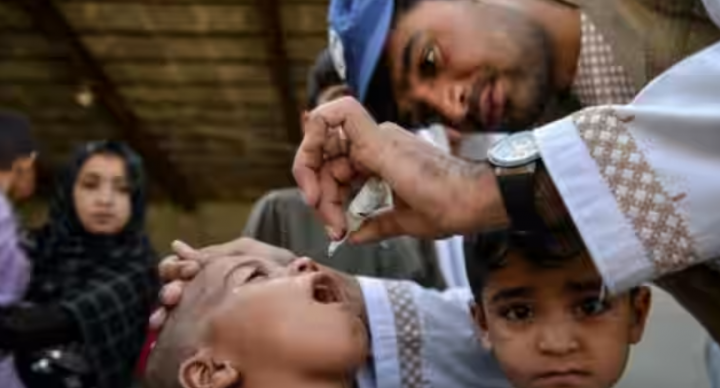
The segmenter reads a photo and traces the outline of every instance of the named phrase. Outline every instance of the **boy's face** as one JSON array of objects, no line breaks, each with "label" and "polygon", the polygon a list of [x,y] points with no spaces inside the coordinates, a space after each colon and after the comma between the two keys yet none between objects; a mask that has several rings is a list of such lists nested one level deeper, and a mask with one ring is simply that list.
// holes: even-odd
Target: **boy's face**
[{"label": "boy's face", "polygon": [[509,251],[504,268],[495,270],[488,276],[481,300],[474,313],[476,320],[483,330],[483,343],[492,349],[509,379],[516,388],[539,388],[562,387],[603,388],[612,387],[621,376],[626,364],[630,345],[638,342],[641,338],[650,303],[649,289],[642,288],[632,295],[627,294],[601,299],[601,280],[590,259],[586,257],[570,260],[561,266],[549,268],[535,266],[514,252]]},{"label": "boy's face", "polygon": [[366,361],[368,336],[363,320],[350,306],[341,286],[335,277],[318,271],[318,267],[309,259],[297,259],[288,266],[281,266],[267,259],[244,256],[230,259],[216,260],[200,275],[206,287],[218,286],[224,289],[217,306],[208,316],[208,334],[207,341],[217,359],[229,361],[239,369],[248,383],[253,379],[253,372],[258,373],[266,369],[270,372],[285,371],[302,375],[339,375],[357,370]]},{"label": "boy's face", "polygon": [[14,162],[12,169],[13,177],[12,184],[9,191],[9,194],[12,199],[18,201],[25,200],[31,197],[35,190],[36,178],[35,163],[36,157],[34,153],[32,155],[20,158]]}]

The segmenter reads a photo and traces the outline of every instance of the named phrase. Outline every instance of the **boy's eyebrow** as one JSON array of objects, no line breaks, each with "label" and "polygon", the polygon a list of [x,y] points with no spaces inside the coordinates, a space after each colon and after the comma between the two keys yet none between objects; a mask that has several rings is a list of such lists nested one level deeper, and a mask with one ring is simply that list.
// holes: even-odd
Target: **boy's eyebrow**
[{"label": "boy's eyebrow", "polygon": [[579,293],[591,291],[600,292],[603,286],[603,282],[599,279],[589,279],[591,280],[570,281],[565,284],[565,289],[573,293]]},{"label": "boy's eyebrow", "polygon": [[532,288],[528,287],[516,287],[512,288],[508,288],[502,289],[494,294],[491,298],[491,303],[498,303],[504,300],[516,299],[521,298],[527,298],[533,294]]}]

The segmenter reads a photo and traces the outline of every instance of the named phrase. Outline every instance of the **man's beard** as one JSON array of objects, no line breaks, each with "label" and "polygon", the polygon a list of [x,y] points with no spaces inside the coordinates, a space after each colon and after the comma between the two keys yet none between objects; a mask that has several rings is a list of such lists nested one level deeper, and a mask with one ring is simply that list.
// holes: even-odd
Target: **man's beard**
[{"label": "man's beard", "polygon": [[[481,85],[475,85],[469,99],[468,111],[462,126],[463,132],[496,132],[509,133],[523,131],[529,129],[540,120],[548,104],[553,98],[553,57],[549,38],[544,31],[537,29],[531,36],[531,42],[525,47],[532,47],[525,50],[529,57],[525,62],[535,65],[524,67],[513,73],[501,74],[497,72],[490,77],[489,81]],[[488,128],[483,124],[479,107],[482,90],[486,83],[497,82],[497,78],[504,78],[508,80],[516,80],[516,85],[524,85],[526,97],[523,102],[517,102],[517,90],[513,95],[507,94],[501,122],[493,128]]]}]

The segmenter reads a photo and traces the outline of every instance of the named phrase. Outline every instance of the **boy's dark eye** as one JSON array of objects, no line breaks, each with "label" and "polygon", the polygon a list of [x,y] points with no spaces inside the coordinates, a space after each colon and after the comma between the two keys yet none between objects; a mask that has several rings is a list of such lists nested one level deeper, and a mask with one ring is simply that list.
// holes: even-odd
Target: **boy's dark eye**
[{"label": "boy's dark eye", "polygon": [[518,322],[527,321],[533,318],[533,312],[530,306],[526,305],[514,305],[507,308],[501,311],[502,317],[507,320],[513,322]]},{"label": "boy's dark eye", "polygon": [[584,300],[577,306],[578,314],[582,316],[594,316],[599,315],[607,311],[610,307],[610,302],[604,299],[601,299],[597,297],[592,297]]},{"label": "boy's dark eye", "polygon": [[423,50],[420,61],[419,68],[420,75],[424,78],[432,78],[436,76],[437,72],[437,67],[438,55],[437,50],[435,46],[429,46]]}]

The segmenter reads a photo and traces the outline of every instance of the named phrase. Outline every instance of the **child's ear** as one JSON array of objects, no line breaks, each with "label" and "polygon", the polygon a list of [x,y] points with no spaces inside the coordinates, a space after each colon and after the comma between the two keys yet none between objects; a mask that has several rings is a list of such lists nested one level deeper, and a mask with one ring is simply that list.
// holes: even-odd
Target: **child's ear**
[{"label": "child's ear", "polygon": [[488,332],[488,328],[486,316],[482,303],[473,302],[470,307],[472,318],[475,323],[476,329],[478,329],[477,334],[478,338],[481,342],[484,348],[488,350],[492,350],[492,344]]},{"label": "child's ear", "polygon": [[631,291],[631,310],[632,318],[630,334],[630,344],[637,344],[642,339],[650,309],[651,303],[651,292],[649,287],[643,286],[634,291]]},{"label": "child's ear", "polygon": [[238,370],[227,361],[219,362],[213,359],[212,351],[206,348],[199,351],[189,359],[181,364],[179,374],[179,378],[181,385],[185,388],[229,388],[237,385],[241,381],[241,376]]}]

